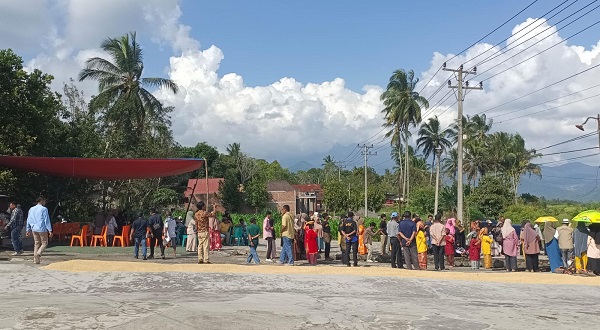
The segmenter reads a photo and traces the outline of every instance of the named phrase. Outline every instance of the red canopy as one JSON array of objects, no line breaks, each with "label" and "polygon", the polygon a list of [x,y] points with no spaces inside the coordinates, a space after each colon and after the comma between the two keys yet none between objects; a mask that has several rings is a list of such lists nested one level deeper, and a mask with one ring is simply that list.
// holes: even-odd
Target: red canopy
[{"label": "red canopy", "polygon": [[121,159],[99,158],[65,158],[0,156],[0,166],[44,174],[67,177],[87,179],[109,180],[142,179],[171,176],[177,175],[193,171],[198,169],[203,165],[204,159]]}]

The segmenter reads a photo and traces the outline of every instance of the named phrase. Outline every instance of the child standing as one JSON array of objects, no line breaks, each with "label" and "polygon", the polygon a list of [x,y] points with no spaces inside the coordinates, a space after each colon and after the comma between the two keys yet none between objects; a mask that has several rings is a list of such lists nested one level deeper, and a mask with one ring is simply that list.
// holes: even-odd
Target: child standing
[{"label": "child standing", "polygon": [[421,270],[427,270],[427,257],[428,247],[426,235],[424,222],[420,220],[417,223],[418,232],[416,236],[416,241],[418,256],[418,260],[419,266]]},{"label": "child standing", "polygon": [[451,233],[450,229],[446,227],[445,232],[446,233],[445,240],[446,243],[445,248],[445,252],[447,259],[449,268],[455,267],[454,266],[454,256],[455,252],[454,245],[454,237]]},{"label": "child standing", "polygon": [[479,238],[481,242],[481,247],[482,253],[484,258],[483,265],[485,269],[491,269],[492,267],[492,262],[491,247],[493,243],[493,239],[488,233],[488,229],[489,228],[485,227],[481,229],[479,234]]},{"label": "child standing", "polygon": [[260,227],[256,223],[256,219],[251,217],[250,221],[250,225],[246,226],[247,238],[249,243],[250,251],[247,261],[248,265],[254,259],[255,264],[259,264],[260,260],[256,251],[258,244],[261,231]]},{"label": "child standing", "polygon": [[306,256],[308,261],[310,265],[317,265],[316,257],[318,250],[317,237],[317,233],[314,229],[314,221],[310,221],[306,223],[305,234],[305,242]]},{"label": "child standing", "polygon": [[469,258],[471,262],[471,268],[474,269],[479,269],[480,257],[480,253],[481,241],[480,239],[477,235],[469,241]]},{"label": "child standing", "polygon": [[366,261],[369,262],[373,262],[372,251],[372,240],[373,236],[375,233],[375,223],[371,222],[369,226],[364,232],[363,236],[363,240],[365,247],[367,250],[367,257]]}]

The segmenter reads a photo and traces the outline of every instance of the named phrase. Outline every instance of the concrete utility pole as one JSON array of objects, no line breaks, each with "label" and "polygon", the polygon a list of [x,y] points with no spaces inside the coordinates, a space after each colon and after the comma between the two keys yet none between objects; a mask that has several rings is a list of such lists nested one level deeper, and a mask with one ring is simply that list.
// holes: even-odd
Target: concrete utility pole
[{"label": "concrete utility pole", "polygon": [[361,145],[363,146],[358,146],[364,149],[363,150],[362,154],[364,157],[364,169],[365,191],[364,202],[365,214],[364,213],[365,219],[368,213],[368,208],[367,210],[368,202],[368,186],[367,173],[367,169],[368,157],[377,155],[377,152],[373,153],[368,151],[369,149],[373,148],[373,144],[372,143],[369,147],[365,144]]},{"label": "concrete utility pole", "polygon": [[342,165],[346,162],[340,161],[338,162],[334,162],[338,169],[338,181],[341,181],[341,169],[346,168],[346,165]]},{"label": "concrete utility pole", "polygon": [[448,87],[458,92],[455,93],[458,103],[458,117],[457,125],[458,129],[457,136],[458,134],[457,152],[458,156],[457,173],[457,220],[464,221],[463,216],[463,151],[463,107],[464,95],[463,90],[483,90],[482,83],[481,81],[478,86],[474,87],[470,86],[468,81],[464,82],[464,78],[469,74],[476,74],[476,66],[472,70],[464,71],[462,65],[457,69],[452,69],[446,68],[446,62],[443,65],[443,70],[446,71],[454,72],[457,80],[457,84],[453,86],[450,80],[448,82]]},{"label": "concrete utility pole", "polygon": [[435,195],[434,212],[434,216],[438,214],[439,194],[439,185],[440,165],[440,160],[442,148],[438,147],[436,149],[435,147],[436,159],[436,172],[435,191]]}]

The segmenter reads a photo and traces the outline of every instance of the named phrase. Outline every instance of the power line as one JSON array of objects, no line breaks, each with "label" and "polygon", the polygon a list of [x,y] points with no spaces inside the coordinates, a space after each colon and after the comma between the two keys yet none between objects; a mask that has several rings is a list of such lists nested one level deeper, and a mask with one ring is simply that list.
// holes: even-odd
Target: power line
[{"label": "power line", "polygon": [[565,106],[584,101],[600,96],[600,94],[597,94],[592,96],[588,97],[575,101],[564,104],[557,106],[538,111],[524,115],[519,116],[497,122],[497,124],[501,124],[506,122],[525,117],[528,117],[539,113],[544,112],[555,109]]},{"label": "power line", "polygon": [[556,98],[527,107],[520,109],[507,112],[496,115],[490,118],[496,118],[504,116],[510,114],[522,111],[541,105],[555,101],[564,98],[583,92],[597,87],[600,87],[600,83],[596,85],[592,86],[563,96]]},{"label": "power line", "polygon": [[570,139],[557,143],[541,148],[537,149],[535,149],[535,151],[539,151],[550,148],[560,145],[575,141],[577,140],[584,139],[589,137],[594,136],[598,133],[598,131],[594,131],[594,132],[587,133],[583,135]]},{"label": "power line", "polygon": [[540,157],[544,157],[547,156],[560,154],[577,152],[581,151],[585,151],[595,149],[597,150],[598,149],[597,145],[596,147],[591,147],[579,149],[562,151],[561,152],[557,152],[546,154],[540,155]]},{"label": "power line", "polygon": [[[465,52],[494,33],[507,24],[519,15],[528,9],[539,0],[535,0],[522,9],[500,25],[484,36],[464,49],[460,52],[456,54],[445,62],[449,62]],[[421,89],[418,94],[421,94],[425,88],[429,85],[435,76],[442,70],[443,66],[442,64],[437,70],[434,74]],[[438,89],[434,95],[437,94],[443,85]],[[446,80],[451,79],[451,76],[447,79]],[[433,96],[428,98],[430,99],[434,97]]]},{"label": "power line", "polygon": [[600,66],[600,62],[599,64],[593,66],[589,68],[575,74],[569,76],[553,83],[545,86],[536,90],[519,97],[491,108],[482,111],[478,113],[477,114],[477,115],[496,109],[519,100],[536,93],[565,81],[580,75],[596,68]]},{"label": "power line", "polygon": [[[561,3],[542,15],[541,17],[536,19],[532,22],[515,32],[510,36],[497,43],[493,46],[489,48],[485,51],[470,59],[463,63],[463,65],[483,55],[509,39],[509,38],[518,34],[532,25],[539,21],[547,15],[561,6],[571,0],[566,0]],[[575,2],[571,3],[566,7],[552,16],[545,20],[548,21],[557,15],[577,2],[579,0],[575,0]],[[492,54],[493,55],[495,54],[516,41],[527,34],[522,34],[524,35],[512,41],[508,44]],[[477,66],[483,62],[474,65]],[[540,25],[536,26],[537,27]]]},{"label": "power line", "polygon": [[594,153],[592,154],[591,154],[580,156],[560,160],[552,161],[541,163],[537,163],[537,165],[545,165],[555,163],[566,162],[570,160],[573,160],[586,158],[594,156],[598,156],[598,153]]}]

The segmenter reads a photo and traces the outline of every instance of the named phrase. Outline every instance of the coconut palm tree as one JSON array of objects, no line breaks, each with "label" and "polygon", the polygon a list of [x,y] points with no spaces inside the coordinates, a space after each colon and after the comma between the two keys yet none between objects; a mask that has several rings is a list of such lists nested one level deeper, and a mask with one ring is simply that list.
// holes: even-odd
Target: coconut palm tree
[{"label": "coconut palm tree", "polygon": [[541,169],[537,164],[531,163],[531,160],[538,156],[531,150],[526,149],[524,139],[518,134],[516,134],[511,136],[510,142],[506,149],[507,152],[505,162],[506,174],[510,177],[515,203],[518,201],[518,194],[517,190],[522,175],[528,174],[529,176],[533,175],[537,175],[541,177]]},{"label": "coconut palm tree", "polygon": [[110,60],[98,57],[89,58],[86,62],[86,66],[79,74],[79,81],[90,79],[99,81],[99,94],[95,97],[95,101],[103,103],[107,111],[106,118],[113,122],[127,121],[138,135],[142,135],[152,121],[164,119],[165,109],[161,103],[147,88],[167,88],[174,93],[178,93],[178,87],[172,80],[163,78],[148,78],[142,77],[144,67],[143,62],[143,52],[136,40],[136,32],[132,32],[118,39],[108,38],[102,42],[101,49],[110,55]]},{"label": "coconut palm tree", "polygon": [[[385,136],[397,135],[398,139],[395,143],[400,144],[400,137],[402,134],[405,141],[405,159],[408,159],[409,125],[416,126],[421,122],[421,109],[429,106],[427,99],[421,96],[414,90],[419,80],[415,76],[413,70],[407,71],[400,69],[395,71],[390,78],[386,90],[381,96],[385,107],[382,111],[385,115],[385,126],[393,128]],[[403,188],[403,195],[408,198],[408,192],[410,188],[408,180],[409,163],[405,161],[405,178]]]},{"label": "coconut palm tree", "polygon": [[[433,169],[437,155],[436,149],[441,148],[439,155],[445,152],[453,146],[449,138],[452,129],[448,128],[442,130],[437,116],[434,117],[429,119],[427,123],[423,123],[420,128],[418,133],[419,137],[417,140],[417,147],[423,151],[423,155],[427,158],[433,153],[432,167]],[[430,181],[430,185],[432,178],[433,172],[431,172]]]}]

